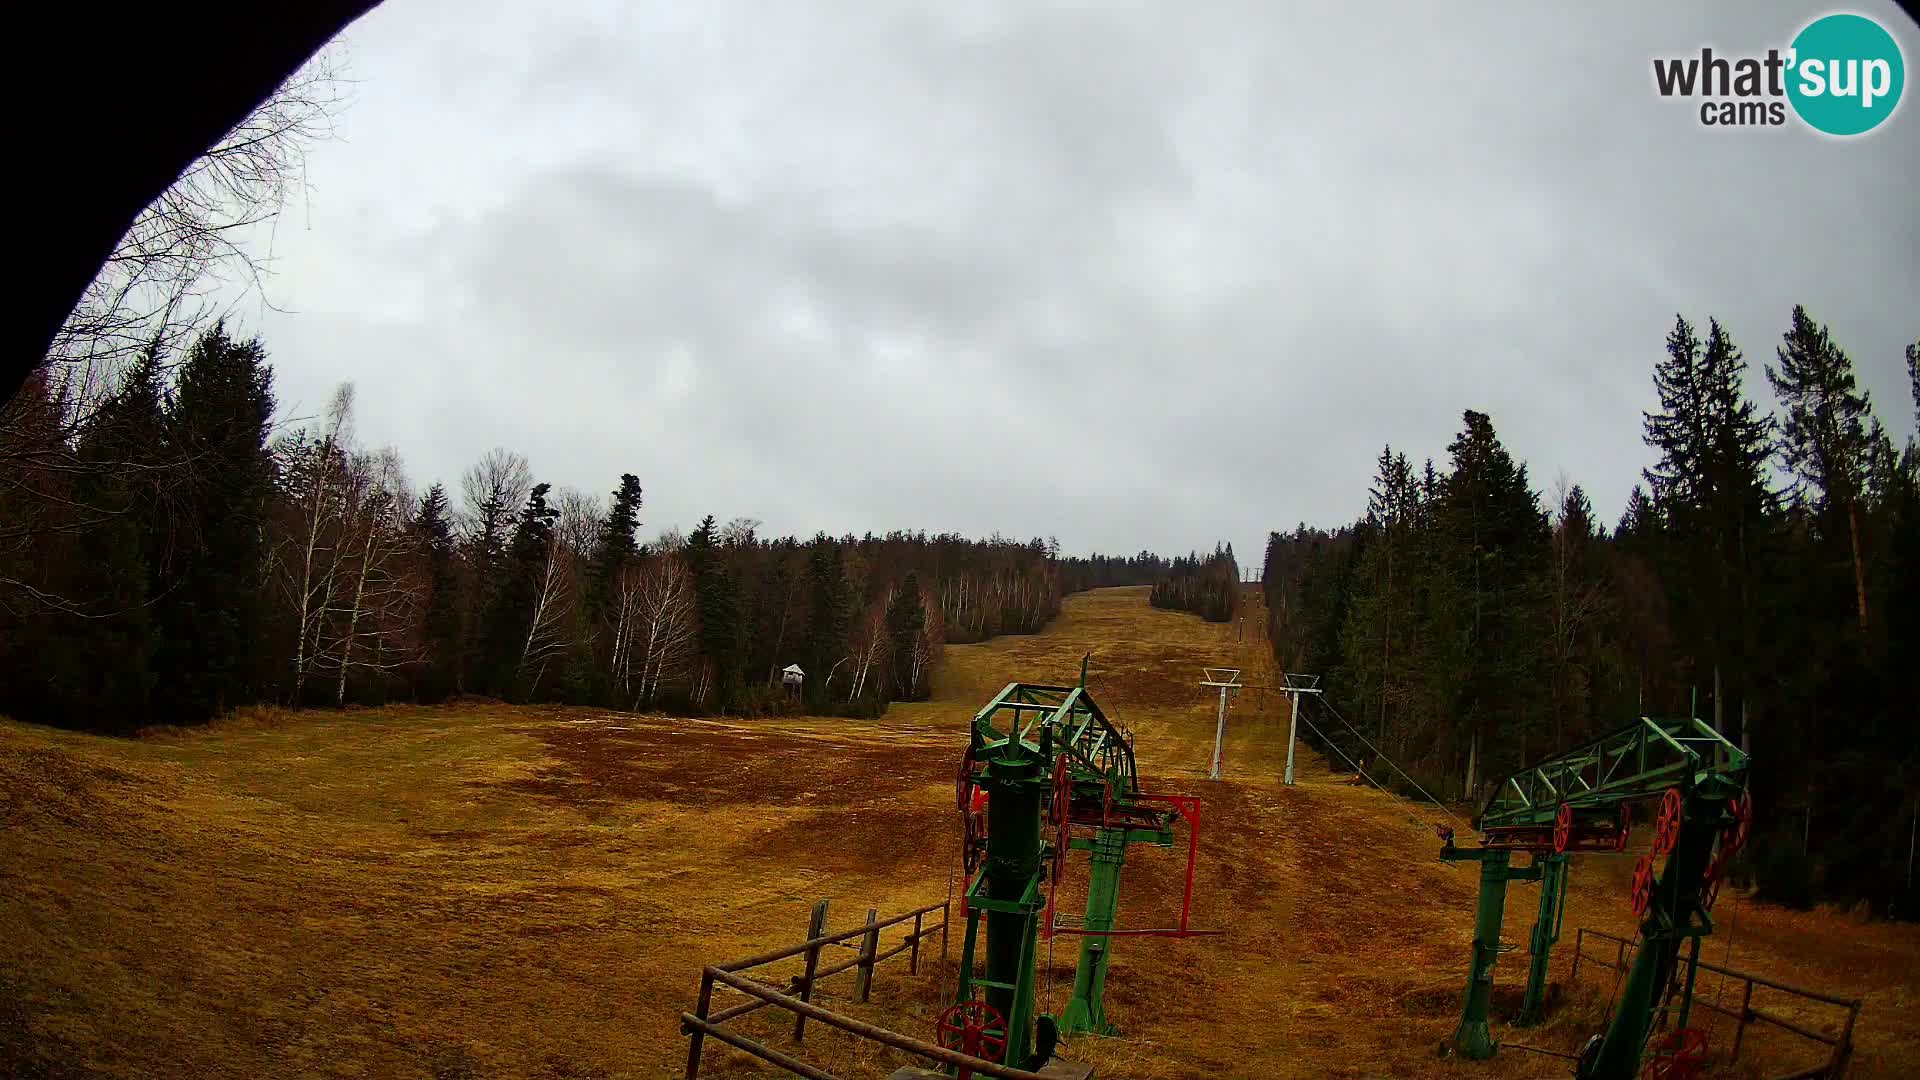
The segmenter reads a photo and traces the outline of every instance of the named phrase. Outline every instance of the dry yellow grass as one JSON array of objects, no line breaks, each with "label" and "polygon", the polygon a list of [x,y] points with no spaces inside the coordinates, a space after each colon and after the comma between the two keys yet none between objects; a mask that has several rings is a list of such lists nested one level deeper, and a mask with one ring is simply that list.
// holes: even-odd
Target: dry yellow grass
[{"label": "dry yellow grass", "polygon": [[[677,1075],[685,1051],[676,1016],[692,1002],[699,965],[797,941],[815,898],[833,899],[836,927],[943,897],[956,843],[951,778],[968,716],[1009,679],[1070,681],[1091,648],[1095,695],[1134,730],[1150,784],[1207,797],[1196,925],[1228,929],[1223,939],[1121,941],[1108,995],[1122,1038],[1078,1040],[1070,1050],[1109,1077],[1527,1077],[1564,1075],[1563,1063],[1510,1051],[1484,1065],[1441,1060],[1434,1052],[1455,1021],[1471,930],[1474,871],[1437,862],[1433,837],[1388,795],[1348,785],[1307,753],[1298,787],[1280,786],[1286,715],[1280,700],[1250,693],[1235,706],[1224,783],[1206,782],[1213,704],[1193,685],[1203,664],[1246,666],[1251,682],[1273,682],[1262,642],[1235,643],[1232,628],[1148,608],[1142,589],[1077,595],[1046,634],[951,648],[932,702],[897,707],[883,720],[692,721],[581,710],[475,706],[259,716],[213,729],[119,742],[0,723],[0,1070],[55,1077],[655,1077]],[[1920,932],[1823,913],[1793,914],[1729,898],[1731,933],[1711,939],[1707,957],[1754,970],[1867,999],[1854,1077],[1907,1076],[1920,1058]],[[923,1036],[953,973],[937,962],[910,977],[901,959],[882,969],[871,1006],[848,1005],[851,974],[825,994],[831,1004]],[[1574,925],[1626,931],[1625,860],[1588,858],[1578,862],[1556,976],[1564,981]],[[1137,926],[1176,917],[1180,858],[1170,851],[1134,855],[1123,884],[1122,917]],[[1595,972],[1544,1028],[1502,1037],[1567,1050],[1598,1021],[1610,983]],[[824,1030],[808,1036],[806,1056],[849,1077],[881,1076],[902,1059]],[[1073,943],[1063,937],[1041,984],[1057,1008],[1072,977]],[[1787,1040],[1750,1036],[1750,1061],[1813,1060]],[[1507,938],[1523,942],[1535,894],[1513,889]],[[1523,974],[1520,953],[1502,961],[1497,1005],[1510,1010]],[[761,1075],[750,1059],[713,1048],[709,1076]],[[761,1014],[742,1026],[786,1046],[777,1016]]]}]

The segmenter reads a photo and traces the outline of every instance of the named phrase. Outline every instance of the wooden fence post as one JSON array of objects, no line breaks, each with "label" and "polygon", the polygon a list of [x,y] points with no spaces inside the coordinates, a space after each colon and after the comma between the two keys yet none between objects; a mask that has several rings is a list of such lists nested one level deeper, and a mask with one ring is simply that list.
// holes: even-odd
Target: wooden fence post
[{"label": "wooden fence post", "polygon": [[1751,1002],[1755,984],[1749,978],[1746,982],[1741,1005],[1741,1010],[1728,1062],[1738,1060],[1745,1031],[1752,1018]]},{"label": "wooden fence post", "polygon": [[1578,927],[1576,931],[1576,943],[1569,980],[1570,985],[1577,983],[1584,938],[1584,927]]},{"label": "wooden fence post", "polygon": [[[815,975],[817,971],[821,945],[813,945],[806,950],[805,972],[798,994],[800,1001],[810,1001]],[[822,899],[815,904],[812,910],[806,940],[810,941],[824,934],[829,904],[828,899]],[[796,1012],[793,1037],[795,1041],[803,1041],[806,1015]]]},{"label": "wooden fence post", "polygon": [[[705,1033],[703,1029],[696,1027],[691,1030],[688,1056],[685,1073],[685,1080],[696,1080],[699,1074]],[[710,972],[703,969],[702,979],[694,1015],[702,1020],[708,1018],[714,980]]]},{"label": "wooden fence post", "polygon": [[870,909],[867,918],[868,931],[862,939],[858,969],[856,990],[859,1001],[867,1002],[869,998],[879,933],[879,928],[875,925],[877,921],[877,909]]},{"label": "wooden fence post", "polygon": [[910,974],[917,974],[923,914],[917,912],[914,918],[913,936],[910,948]]},{"label": "wooden fence post", "polygon": [[1852,1034],[1861,1004],[1857,999],[1850,1007],[1848,1016],[1839,1039],[1835,1046],[1828,1075],[1833,1080],[1841,1080],[1850,1062],[1852,1049]]}]

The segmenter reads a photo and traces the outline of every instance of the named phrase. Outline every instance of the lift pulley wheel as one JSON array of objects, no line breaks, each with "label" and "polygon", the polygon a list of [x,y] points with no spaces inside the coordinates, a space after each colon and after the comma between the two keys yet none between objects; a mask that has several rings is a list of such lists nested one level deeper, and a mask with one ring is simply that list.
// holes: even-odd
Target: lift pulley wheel
[{"label": "lift pulley wheel", "polygon": [[1672,851],[1677,841],[1684,812],[1684,797],[1678,787],[1671,787],[1663,794],[1655,827],[1652,852],[1655,857],[1663,857]]},{"label": "lift pulley wheel", "polygon": [[[983,1000],[975,999],[948,1006],[936,1020],[936,1042],[944,1048],[999,1063],[1005,1054],[1007,1038],[1007,1024],[998,1010]],[[963,1078],[970,1077],[973,1071],[962,1066],[959,1075]]]},{"label": "lift pulley wheel", "polygon": [[1654,867],[1655,855],[1645,853],[1636,863],[1633,871],[1630,897],[1632,909],[1636,917],[1644,919],[1651,905],[1654,882]]},{"label": "lift pulley wheel", "polygon": [[1750,832],[1753,816],[1753,807],[1751,793],[1744,790],[1740,796],[1729,801],[1729,810],[1735,822],[1731,832],[1727,834],[1723,847],[1724,857],[1730,858],[1744,847]]},{"label": "lift pulley wheel", "polygon": [[1631,812],[1628,804],[1622,803],[1619,808],[1619,827],[1614,839],[1614,852],[1625,852],[1630,835],[1631,823]]},{"label": "lift pulley wheel", "polygon": [[1056,758],[1056,765],[1051,806],[1049,810],[1050,823],[1054,826],[1053,852],[1050,873],[1050,880],[1057,883],[1064,873],[1070,838],[1072,781],[1066,755]]},{"label": "lift pulley wheel", "polygon": [[1688,1027],[1674,1030],[1655,1046],[1643,1074],[1649,1080],[1692,1080],[1704,1069],[1708,1038],[1704,1030]]},{"label": "lift pulley wheel", "polygon": [[963,864],[969,879],[976,872],[985,858],[988,837],[987,806],[990,798],[985,790],[975,787],[965,808],[963,843]]},{"label": "lift pulley wheel", "polygon": [[1553,832],[1553,849],[1556,854],[1564,854],[1570,844],[1574,822],[1572,809],[1569,803],[1563,801],[1558,807],[1555,818]]},{"label": "lift pulley wheel", "polygon": [[975,775],[975,759],[972,745],[970,743],[961,760],[956,775],[956,804],[959,811],[963,813],[967,812],[973,791],[977,786]]}]

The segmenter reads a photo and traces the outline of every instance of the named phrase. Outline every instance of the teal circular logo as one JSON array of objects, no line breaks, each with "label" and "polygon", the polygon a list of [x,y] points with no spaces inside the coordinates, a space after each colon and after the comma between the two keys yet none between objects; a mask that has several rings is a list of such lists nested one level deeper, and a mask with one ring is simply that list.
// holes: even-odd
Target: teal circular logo
[{"label": "teal circular logo", "polygon": [[1793,39],[1786,95],[1802,120],[1820,132],[1840,136],[1858,135],[1874,129],[1895,112],[1904,88],[1904,60],[1897,41],[1874,20],[1855,14],[1832,14],[1810,23]]}]

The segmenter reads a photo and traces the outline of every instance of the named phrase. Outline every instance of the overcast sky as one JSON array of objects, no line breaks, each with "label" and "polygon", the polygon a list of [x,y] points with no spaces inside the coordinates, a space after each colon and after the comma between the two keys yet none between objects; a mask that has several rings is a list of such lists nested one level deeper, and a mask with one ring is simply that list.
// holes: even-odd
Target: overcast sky
[{"label": "overcast sky", "polygon": [[[1913,101],[1867,138],[1828,140],[1799,127],[1715,130],[1652,89],[1651,57],[1782,47],[1819,7],[1775,3],[1563,5],[1152,3],[562,2],[544,5],[390,0],[348,31],[340,58],[353,85],[337,138],[308,154],[309,195],[278,223],[269,298],[238,309],[272,352],[284,414],[315,414],[340,380],[357,384],[361,438],[399,447],[417,485],[447,480],[495,444],[527,454],[539,479],[604,493],[631,470],[646,488],[645,531],[747,514],[778,534],[908,529],[1057,536],[1068,551],[1184,551],[1226,538],[1254,565],[1268,530],[1354,518],[1382,443],[1440,460],[1465,408],[1481,409],[1547,492],[1562,473],[1585,486],[1610,522],[1647,461],[1639,414],[1653,404],[1650,371],[1676,312],[1722,319],[1753,362],[1754,391],[1796,301],[1833,327],[1898,440],[1914,428],[1901,347],[1920,336],[1920,119]],[[1920,35],[1889,3],[1855,6],[1895,31],[1912,68]]]}]

